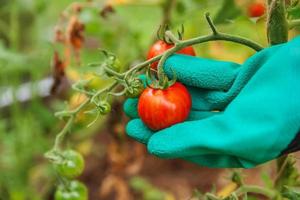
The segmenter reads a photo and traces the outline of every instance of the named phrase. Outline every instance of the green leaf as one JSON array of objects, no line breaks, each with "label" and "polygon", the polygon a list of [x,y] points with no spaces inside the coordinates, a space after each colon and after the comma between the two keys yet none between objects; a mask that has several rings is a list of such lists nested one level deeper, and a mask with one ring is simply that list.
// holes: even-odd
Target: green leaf
[{"label": "green leaf", "polygon": [[300,19],[300,5],[298,5],[292,8],[287,9],[288,18],[291,19]]},{"label": "green leaf", "polygon": [[241,10],[236,5],[234,0],[223,0],[223,3],[221,7],[214,17],[213,18],[214,23],[217,24],[224,24],[229,22],[237,17],[241,14]]},{"label": "green leaf", "polygon": [[290,200],[299,200],[300,198],[300,191],[298,187],[298,189],[296,188],[289,187],[285,187],[283,192],[282,195],[284,197]]}]

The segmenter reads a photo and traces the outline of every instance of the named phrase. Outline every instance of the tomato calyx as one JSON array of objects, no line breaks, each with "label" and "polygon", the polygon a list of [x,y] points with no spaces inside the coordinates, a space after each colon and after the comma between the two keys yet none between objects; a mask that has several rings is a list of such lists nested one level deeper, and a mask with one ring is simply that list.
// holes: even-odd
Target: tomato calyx
[{"label": "tomato calyx", "polygon": [[[168,37],[166,37],[165,32],[169,30],[170,30],[170,28],[168,24],[164,24],[166,25],[160,25],[157,31],[157,39],[163,41],[167,44],[170,45],[174,45],[174,42]],[[177,30],[178,38],[180,40],[184,39],[183,38],[184,32],[184,27],[182,24],[180,30]]]},{"label": "tomato calyx", "polygon": [[146,83],[147,87],[149,87],[153,89],[166,89],[173,85],[177,80],[177,77],[175,71],[171,68],[173,76],[170,80],[165,74],[162,77],[162,79],[157,79],[157,77],[151,73],[151,68],[150,66],[146,72]]},{"label": "tomato calyx", "polygon": [[135,98],[139,97],[139,95],[143,92],[144,88],[144,86],[141,80],[142,79],[140,79],[136,77],[130,77],[127,79],[125,79],[125,84],[126,82],[125,89],[125,96],[129,98]]},{"label": "tomato calyx", "polygon": [[113,76],[117,74],[121,71],[121,66],[120,62],[114,54],[106,51],[107,50],[100,50],[103,55],[104,55],[105,59],[103,63],[103,67],[105,70],[105,72],[109,77]]}]

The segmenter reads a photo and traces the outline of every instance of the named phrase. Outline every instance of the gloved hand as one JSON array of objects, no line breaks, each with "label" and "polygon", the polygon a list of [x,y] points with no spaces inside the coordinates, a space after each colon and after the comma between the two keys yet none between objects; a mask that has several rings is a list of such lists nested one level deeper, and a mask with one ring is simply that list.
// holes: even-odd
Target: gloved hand
[{"label": "gloved hand", "polygon": [[[174,55],[167,59],[164,68],[166,74],[172,76],[172,68],[176,72],[178,80],[187,86],[192,96],[192,109],[189,118],[186,122],[180,123],[154,133],[144,125],[138,117],[136,107],[138,99],[128,99],[124,105],[124,110],[132,119],[127,125],[126,130],[129,136],[146,145],[150,153],[162,158],[181,158],[207,167],[235,167],[250,168],[275,158],[284,153],[298,150],[300,146],[299,138],[300,134],[300,36],[285,44],[278,45],[265,49],[249,58],[242,66],[231,62],[225,62],[180,55]],[[221,112],[214,112],[216,110]]]}]

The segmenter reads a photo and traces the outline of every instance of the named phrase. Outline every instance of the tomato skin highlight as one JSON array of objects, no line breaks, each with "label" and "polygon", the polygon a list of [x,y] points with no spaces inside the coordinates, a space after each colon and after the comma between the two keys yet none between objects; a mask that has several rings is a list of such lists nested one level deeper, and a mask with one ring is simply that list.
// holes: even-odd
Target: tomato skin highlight
[{"label": "tomato skin highlight", "polygon": [[248,15],[251,17],[259,17],[263,15],[264,15],[266,9],[264,4],[262,3],[255,3],[251,4],[248,8]]},{"label": "tomato skin highlight", "polygon": [[[154,43],[151,47],[148,52],[147,59],[148,60],[156,56],[161,54],[167,50],[173,47],[174,46],[173,44],[169,44],[165,42],[162,40],[158,40],[158,41]],[[182,49],[175,53],[182,54],[184,54],[192,56],[195,56],[196,54],[194,48],[191,46],[189,46]],[[157,69],[158,61],[151,63],[151,68],[153,69]]]},{"label": "tomato skin highlight", "polygon": [[191,97],[188,91],[185,86],[178,82],[176,82],[171,86],[165,89],[156,89],[148,87],[144,90],[139,99],[138,106],[138,113],[141,119],[150,129],[155,131],[163,129],[171,126],[178,123],[182,122],[187,119],[188,115],[189,115],[192,103]]}]

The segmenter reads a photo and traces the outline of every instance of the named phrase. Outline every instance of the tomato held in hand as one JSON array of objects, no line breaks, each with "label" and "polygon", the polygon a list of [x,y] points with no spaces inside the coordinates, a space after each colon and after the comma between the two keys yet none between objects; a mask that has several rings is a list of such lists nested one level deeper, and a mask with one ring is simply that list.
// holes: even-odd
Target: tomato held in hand
[{"label": "tomato held in hand", "polygon": [[259,17],[263,15],[264,15],[266,9],[264,4],[262,3],[257,2],[259,3],[254,3],[249,6],[248,9],[248,15],[251,17]]},{"label": "tomato held in hand", "polygon": [[63,152],[62,157],[63,155],[63,160],[62,162],[55,165],[55,166],[57,170],[60,175],[71,179],[76,177],[80,175],[82,172],[84,168],[84,160],[81,154],[73,150],[67,150]]},{"label": "tomato held in hand", "polygon": [[57,189],[55,193],[55,200],[87,200],[88,198],[88,194],[86,186],[81,183],[78,181],[72,181],[66,185],[60,185]]},{"label": "tomato held in hand", "polygon": [[[167,50],[173,47],[174,46],[173,44],[169,44],[162,40],[158,40],[157,42],[153,44],[148,52],[147,59],[150,59],[156,56],[161,54]],[[177,52],[179,54],[184,54],[192,56],[195,56],[196,54],[193,47],[189,46],[182,49]],[[153,69],[157,69],[158,61],[157,61],[153,63],[151,65],[152,70]]]},{"label": "tomato held in hand", "polygon": [[148,87],[144,90],[139,99],[138,104],[138,113],[143,122],[151,129],[155,131],[166,128],[173,125],[177,123],[183,122],[188,117],[191,107],[191,97],[188,91],[185,86],[178,82],[165,89],[156,89]]}]

